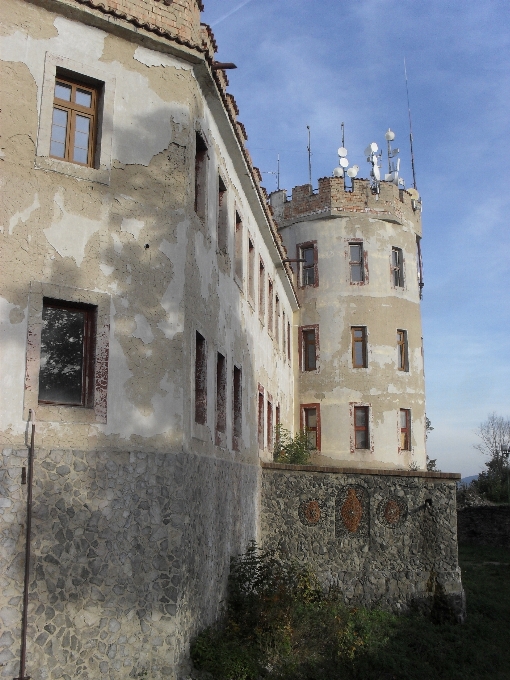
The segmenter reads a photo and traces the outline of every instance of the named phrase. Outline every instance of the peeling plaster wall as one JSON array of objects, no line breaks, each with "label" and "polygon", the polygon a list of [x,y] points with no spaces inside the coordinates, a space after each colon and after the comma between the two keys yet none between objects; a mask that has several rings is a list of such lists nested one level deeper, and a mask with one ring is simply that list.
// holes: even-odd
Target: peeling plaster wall
[{"label": "peeling plaster wall", "polygon": [[[301,308],[296,315],[295,326],[319,325],[319,346],[316,371],[300,371],[296,341],[295,359],[297,392],[295,419],[299,423],[299,404],[320,403],[322,464],[383,468],[408,468],[413,464],[424,470],[426,465],[425,440],[425,400],[421,321],[418,280],[416,235],[421,236],[419,213],[412,212],[409,196],[405,205],[386,186],[379,204],[367,189],[367,199],[363,191],[364,180],[356,180],[358,194],[363,194],[358,208],[349,211],[348,202],[356,197],[335,187],[324,197],[305,193],[306,187],[297,187],[293,193],[293,199],[283,204],[285,213],[280,209],[280,232],[291,257],[298,257],[297,245],[317,240],[319,284],[298,289]],[[370,450],[354,449],[352,403],[370,405]],[[365,254],[365,284],[350,284],[349,241],[362,241]],[[367,368],[352,368],[351,326],[365,326],[367,330]],[[390,268],[392,247],[402,248],[404,260],[404,288],[393,288]],[[397,371],[396,329],[407,329],[409,371]],[[401,408],[411,410],[411,451],[400,451],[399,412]],[[308,203],[317,202],[319,196],[325,203],[313,211],[307,209]],[[271,200],[276,204],[279,197],[274,193]]]},{"label": "peeling plaster wall", "polygon": [[[158,52],[108,32],[18,0],[6,0],[2,5],[1,63],[3,200],[0,227],[2,268],[0,285],[1,391],[0,440],[4,448],[4,468],[0,474],[0,513],[2,550],[0,620],[13,632],[3,653],[7,665],[1,671],[13,677],[18,669],[26,487],[20,486],[22,466],[26,464],[27,388],[37,397],[42,295],[99,305],[104,312],[108,374],[105,417],[96,418],[92,410],[37,404],[35,519],[29,618],[30,675],[37,680],[70,676],[120,678],[147,668],[153,678],[173,678],[186,655],[191,634],[215,618],[224,592],[230,556],[243,550],[258,531],[259,458],[271,455],[257,446],[257,385],[262,384],[281,410],[282,423],[292,429],[294,388],[292,368],[246,296],[248,232],[289,320],[293,309],[276,265],[278,254],[253,211],[230,155],[241,151],[223,142],[218,125],[183,47],[183,59]],[[104,78],[111,103],[111,157],[106,171],[55,161],[40,163],[45,111],[49,72],[62,62]],[[226,434],[218,441],[215,435],[215,370],[218,351],[227,358],[227,405],[231,404],[233,366],[242,367],[242,436],[238,452],[232,448],[232,409],[227,407]],[[197,330],[207,339],[208,412],[205,426],[194,423],[194,343]],[[207,141],[207,214],[203,222],[193,210],[195,134],[198,128]],[[217,240],[218,171],[227,185],[228,235],[226,251],[219,251]],[[242,215],[244,234],[244,281],[234,279],[234,212]]]}]

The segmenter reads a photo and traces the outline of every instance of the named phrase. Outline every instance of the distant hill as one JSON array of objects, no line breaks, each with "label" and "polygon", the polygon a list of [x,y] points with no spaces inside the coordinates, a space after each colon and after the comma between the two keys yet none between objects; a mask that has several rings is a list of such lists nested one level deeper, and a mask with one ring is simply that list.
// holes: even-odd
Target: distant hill
[{"label": "distant hill", "polygon": [[470,483],[474,480],[478,479],[478,475],[475,475],[467,477],[461,479],[458,483],[459,486],[469,486]]}]

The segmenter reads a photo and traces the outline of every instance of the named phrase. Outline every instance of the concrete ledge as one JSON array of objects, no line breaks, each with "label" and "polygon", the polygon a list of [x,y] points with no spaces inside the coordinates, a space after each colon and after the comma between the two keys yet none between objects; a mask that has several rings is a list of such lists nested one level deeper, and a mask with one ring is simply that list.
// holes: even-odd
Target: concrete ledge
[{"label": "concrete ledge", "polygon": [[261,467],[264,469],[283,470],[340,474],[353,474],[404,477],[416,477],[432,479],[447,479],[456,480],[461,479],[461,473],[448,473],[428,471],[400,470],[396,469],[392,470],[387,470],[364,468],[348,468],[327,466],[286,464],[260,461]]}]

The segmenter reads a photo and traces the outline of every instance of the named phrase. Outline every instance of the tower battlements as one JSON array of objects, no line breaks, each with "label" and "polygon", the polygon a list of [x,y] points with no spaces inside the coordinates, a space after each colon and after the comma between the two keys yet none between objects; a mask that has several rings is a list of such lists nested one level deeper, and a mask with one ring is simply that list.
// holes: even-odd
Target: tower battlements
[{"label": "tower battlements", "polygon": [[317,192],[313,192],[311,184],[307,184],[294,187],[291,198],[287,199],[286,189],[270,193],[270,203],[273,209],[275,218],[281,228],[300,221],[320,218],[349,216],[354,213],[367,214],[379,219],[402,224],[411,221],[417,230],[421,232],[421,215],[419,205],[406,190],[400,189],[392,182],[381,182],[379,195],[372,193],[369,179],[353,179],[353,190],[346,190],[343,177],[325,177],[318,180],[319,187]]}]

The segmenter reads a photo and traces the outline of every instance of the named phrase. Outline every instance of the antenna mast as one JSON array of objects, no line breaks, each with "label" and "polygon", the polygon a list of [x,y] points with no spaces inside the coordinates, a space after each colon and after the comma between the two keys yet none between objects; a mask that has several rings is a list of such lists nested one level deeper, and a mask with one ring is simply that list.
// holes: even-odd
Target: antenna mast
[{"label": "antenna mast", "polygon": [[410,132],[410,142],[411,160],[413,180],[413,188],[417,189],[416,183],[415,166],[414,159],[413,142],[412,125],[410,104],[409,99],[408,82],[406,65],[406,61],[404,56],[404,65],[406,88],[407,100],[408,108],[408,112]]},{"label": "antenna mast", "polygon": [[308,153],[308,160],[309,180],[309,184],[312,185],[312,180],[311,159],[311,141],[310,130],[310,126],[307,125],[308,135],[308,145],[307,149]]},{"label": "antenna mast", "polygon": [[280,156],[278,153],[277,158],[277,189],[279,192],[280,188]]}]

